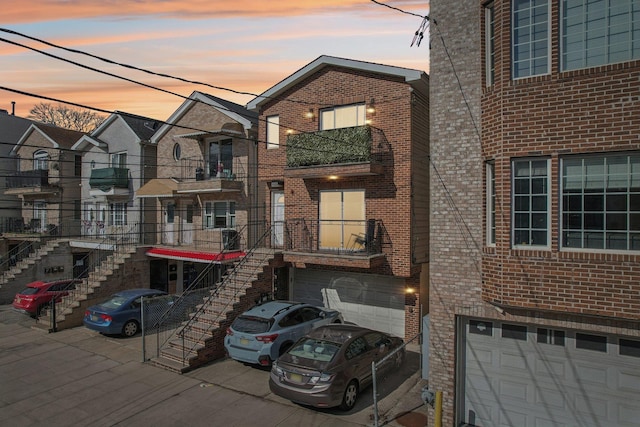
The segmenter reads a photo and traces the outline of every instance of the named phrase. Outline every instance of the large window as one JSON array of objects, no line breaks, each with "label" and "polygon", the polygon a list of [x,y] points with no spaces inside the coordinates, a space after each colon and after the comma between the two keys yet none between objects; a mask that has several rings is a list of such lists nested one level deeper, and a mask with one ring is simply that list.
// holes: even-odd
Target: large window
[{"label": "large window", "polygon": [[233,160],[232,139],[226,139],[226,140],[211,142],[209,144],[209,177],[230,177],[233,172],[232,168],[233,166]]},{"label": "large window", "polygon": [[365,236],[365,190],[348,190],[346,191],[320,191],[319,220],[319,247],[326,249],[362,249],[360,243]]},{"label": "large window", "polygon": [[267,124],[266,129],[267,145],[267,149],[279,148],[279,116],[275,115],[276,116],[270,116],[266,118]]},{"label": "large window", "polygon": [[550,73],[550,62],[549,58],[550,46],[550,0],[514,0],[512,15],[512,74],[514,79]]},{"label": "large window", "polygon": [[359,104],[344,106],[321,110],[320,115],[320,130],[326,130],[366,125],[366,110],[364,102],[363,104]]},{"label": "large window", "polygon": [[572,70],[631,60],[640,58],[640,3],[636,0],[561,0],[561,64],[562,70]]},{"label": "large window", "polygon": [[127,168],[127,154],[126,152],[123,152],[119,153],[115,153],[111,154],[111,167],[116,168]]},{"label": "large window", "polygon": [[235,228],[236,222],[235,202],[231,201],[224,201],[220,202],[205,202],[203,220],[203,228]]},{"label": "large window", "polygon": [[114,203],[110,204],[110,225],[127,225],[127,202],[124,203]]},{"label": "large window", "polygon": [[489,3],[485,8],[485,56],[486,86],[494,85],[495,71],[495,12],[493,3]]},{"label": "large window", "polygon": [[496,212],[495,171],[495,164],[492,162],[488,162],[486,168],[486,183],[487,187],[486,194],[486,209],[487,231],[487,244],[491,246],[495,245],[496,241],[496,220],[495,216]]},{"label": "large window", "polygon": [[640,154],[628,155],[613,154],[599,156],[569,157],[562,159],[561,173],[562,185],[561,210],[562,226],[562,247],[567,248],[614,250],[640,250]]},{"label": "large window", "polygon": [[33,170],[48,170],[48,168],[49,156],[47,152],[43,150],[37,150],[33,155]]},{"label": "large window", "polygon": [[549,168],[547,159],[522,159],[513,161],[513,216],[512,220],[513,228],[512,235],[513,239],[512,244],[517,247],[530,246],[549,246],[550,201],[549,186]]}]

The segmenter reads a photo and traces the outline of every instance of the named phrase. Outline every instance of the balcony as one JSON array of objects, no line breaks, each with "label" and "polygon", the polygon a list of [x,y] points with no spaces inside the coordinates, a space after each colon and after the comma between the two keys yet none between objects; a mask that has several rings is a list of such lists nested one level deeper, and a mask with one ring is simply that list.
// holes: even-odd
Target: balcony
[{"label": "balcony", "polygon": [[207,170],[202,167],[202,160],[192,159],[182,159],[181,164],[181,177],[182,181],[178,183],[177,194],[184,194],[208,193],[225,192],[241,192],[244,188],[244,183],[245,175],[240,159],[234,159],[229,168],[222,167],[218,169],[210,168]]},{"label": "balcony", "polygon": [[296,178],[320,178],[330,176],[356,176],[379,175],[383,173],[382,157],[384,153],[383,148],[388,146],[382,132],[369,126],[356,126],[358,127],[343,128],[291,135],[287,138],[287,166],[284,173],[285,177]]},{"label": "balcony", "polygon": [[284,227],[280,227],[284,233],[284,261],[296,264],[313,264],[331,266],[361,268],[372,268],[379,267],[385,261],[385,254],[383,249],[388,241],[385,228],[381,220],[372,219],[359,221],[323,220],[317,220],[295,219],[286,221]]},{"label": "balcony", "polygon": [[125,196],[129,195],[129,170],[126,168],[119,168],[112,167],[106,168],[92,169],[89,181],[91,196]]},{"label": "balcony", "polygon": [[5,194],[20,195],[45,195],[57,192],[57,186],[49,184],[49,170],[32,170],[28,171],[19,171],[14,175],[6,178],[6,187]]}]

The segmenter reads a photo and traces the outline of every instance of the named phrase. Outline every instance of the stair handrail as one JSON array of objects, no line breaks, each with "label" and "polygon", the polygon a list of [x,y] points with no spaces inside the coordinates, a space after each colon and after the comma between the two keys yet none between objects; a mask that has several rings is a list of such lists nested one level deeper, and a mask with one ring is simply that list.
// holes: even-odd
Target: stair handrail
[{"label": "stair handrail", "polygon": [[[236,276],[238,272],[251,256],[255,253],[256,249],[264,247],[263,243],[268,235],[269,237],[272,231],[270,225],[259,239],[258,238],[255,244],[245,252],[245,254],[239,261],[234,264],[234,268],[226,272],[221,281],[208,288],[209,294],[207,297],[202,299],[196,311],[190,314],[189,318],[183,326],[174,330],[162,343],[158,342],[158,356],[161,349],[166,347],[168,342],[172,339],[177,336],[182,340],[183,344],[182,365],[186,366],[185,360],[187,354],[191,352],[193,348],[189,349],[189,351],[185,351],[184,340],[184,335],[186,331],[191,330],[192,326],[204,311],[206,307],[220,290],[225,288],[228,282],[232,280],[231,278]],[[186,295],[189,291],[196,288],[198,284],[206,275],[205,270],[210,270],[216,264],[212,261],[203,271],[182,295]],[[204,336],[209,330],[203,332],[202,336]]]},{"label": "stair handrail", "polygon": [[[76,275],[72,277],[72,283],[69,285],[74,287],[75,292],[79,291],[82,293],[87,292],[89,288],[89,275],[92,273],[99,273],[109,267],[104,265],[104,261],[108,260],[111,255],[112,269],[115,264],[116,256],[121,253],[119,249],[124,248],[128,248],[130,244],[123,244],[123,242],[131,243],[131,236],[137,236],[138,223],[134,223],[124,231],[107,234],[96,246],[81,259],[86,267]],[[70,293],[57,304],[56,313],[63,313],[65,309],[69,308],[75,301],[74,293]],[[55,331],[57,328],[54,327],[56,320],[53,316],[50,320],[51,326],[51,330]],[[85,264],[85,261],[90,259],[96,253],[102,254],[94,259],[93,262]],[[80,290],[74,285],[80,285]]]},{"label": "stair handrail", "polygon": [[16,250],[12,255],[10,250],[7,258],[0,263],[1,279],[3,283],[6,279],[6,276],[13,266],[9,264],[13,262],[18,263],[32,254],[52,240],[60,238],[58,235],[58,225],[51,225],[47,233],[44,233],[37,236],[37,240],[24,240],[14,249]]}]

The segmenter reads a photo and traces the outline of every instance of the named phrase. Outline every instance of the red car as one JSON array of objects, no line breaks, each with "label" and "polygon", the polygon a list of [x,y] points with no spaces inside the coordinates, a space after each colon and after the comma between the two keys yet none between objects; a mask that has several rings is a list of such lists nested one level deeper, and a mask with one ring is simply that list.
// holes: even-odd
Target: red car
[{"label": "red car", "polygon": [[15,310],[28,314],[33,317],[38,316],[43,308],[49,304],[55,298],[55,302],[59,302],[63,296],[68,295],[69,291],[75,289],[76,284],[81,282],[77,280],[62,280],[50,282],[36,281],[28,284],[21,292],[17,293],[12,304]]}]

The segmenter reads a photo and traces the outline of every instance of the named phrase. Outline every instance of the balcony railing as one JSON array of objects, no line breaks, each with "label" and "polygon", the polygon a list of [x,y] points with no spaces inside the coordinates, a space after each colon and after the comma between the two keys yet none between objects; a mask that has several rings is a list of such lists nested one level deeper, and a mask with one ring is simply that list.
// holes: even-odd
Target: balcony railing
[{"label": "balcony railing", "polygon": [[318,220],[296,219],[287,220],[284,226],[285,240],[285,251],[308,253],[321,253],[360,256],[370,256],[382,253],[385,242],[386,231],[381,220],[372,219],[351,221],[343,220]]},{"label": "balcony railing", "polygon": [[108,168],[92,169],[89,181],[90,188],[110,188],[114,187],[119,188],[129,188],[129,170],[126,168],[117,168],[112,167]]},{"label": "balcony railing", "polygon": [[49,185],[49,170],[32,170],[28,171],[19,171],[13,176],[6,177],[6,187],[9,188],[34,187],[43,187]]},{"label": "balcony railing", "polygon": [[380,130],[367,126],[352,127],[289,135],[287,139],[287,167],[292,168],[323,165],[330,165],[350,163],[374,162],[379,160],[379,151],[387,144],[382,144],[384,136]]}]

